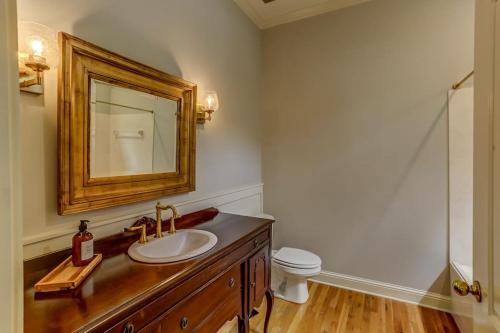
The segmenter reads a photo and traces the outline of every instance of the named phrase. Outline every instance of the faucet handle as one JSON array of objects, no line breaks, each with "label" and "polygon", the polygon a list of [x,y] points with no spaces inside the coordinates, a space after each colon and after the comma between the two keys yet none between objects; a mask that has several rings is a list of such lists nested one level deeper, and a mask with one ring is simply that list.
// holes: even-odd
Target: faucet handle
[{"label": "faucet handle", "polygon": [[148,242],[147,238],[146,225],[144,224],[142,225],[133,227],[125,228],[125,231],[129,231],[132,232],[136,231],[140,231],[140,235],[139,244],[144,244]]},{"label": "faucet handle", "polygon": [[181,217],[181,215],[176,212],[178,211],[174,210],[173,209],[173,213],[170,219],[170,229],[168,233],[170,234],[174,234],[176,233],[175,220]]}]

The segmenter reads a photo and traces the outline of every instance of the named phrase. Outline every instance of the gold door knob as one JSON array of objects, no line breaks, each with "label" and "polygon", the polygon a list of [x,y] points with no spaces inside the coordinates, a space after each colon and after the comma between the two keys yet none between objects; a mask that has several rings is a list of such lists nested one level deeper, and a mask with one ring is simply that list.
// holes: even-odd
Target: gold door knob
[{"label": "gold door knob", "polygon": [[469,286],[465,281],[457,279],[453,281],[453,288],[456,293],[457,294],[461,296],[466,296],[470,294],[474,296],[478,302],[482,302],[482,296],[481,287],[478,281],[474,281],[472,285]]}]

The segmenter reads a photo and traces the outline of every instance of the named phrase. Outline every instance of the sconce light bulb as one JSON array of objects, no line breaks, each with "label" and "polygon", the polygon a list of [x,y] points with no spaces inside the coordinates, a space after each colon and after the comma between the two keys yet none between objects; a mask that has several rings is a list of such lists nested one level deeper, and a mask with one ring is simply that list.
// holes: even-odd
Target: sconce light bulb
[{"label": "sconce light bulb", "polygon": [[43,50],[43,44],[41,40],[38,40],[36,39],[31,42],[31,47],[34,55],[38,56],[42,56]]},{"label": "sconce light bulb", "polygon": [[211,110],[213,107],[214,100],[213,96],[209,95],[207,98],[207,108]]}]

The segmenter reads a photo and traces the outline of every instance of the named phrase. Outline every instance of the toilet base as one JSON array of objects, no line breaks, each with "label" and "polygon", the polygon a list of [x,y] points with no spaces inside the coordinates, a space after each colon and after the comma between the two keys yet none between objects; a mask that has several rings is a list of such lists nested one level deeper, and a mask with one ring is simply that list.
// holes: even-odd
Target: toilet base
[{"label": "toilet base", "polygon": [[274,292],[274,296],[287,301],[300,304],[306,303],[309,297],[307,282],[308,277],[304,276],[295,276],[282,272],[279,268],[272,267],[271,283],[271,287]]}]

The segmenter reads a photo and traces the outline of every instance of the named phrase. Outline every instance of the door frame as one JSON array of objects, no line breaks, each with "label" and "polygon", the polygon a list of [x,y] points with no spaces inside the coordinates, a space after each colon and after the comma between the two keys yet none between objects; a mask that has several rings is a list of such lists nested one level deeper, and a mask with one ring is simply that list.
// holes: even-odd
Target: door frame
[{"label": "door frame", "polygon": [[494,173],[494,146],[495,138],[494,134],[495,122],[494,114],[500,114],[499,101],[499,96],[495,94],[495,81],[500,79],[495,69],[495,48],[500,47],[500,43],[495,43],[495,27],[497,4],[497,0],[476,0],[475,27],[475,67],[474,90],[474,164],[473,177],[474,181],[473,204],[473,278],[481,283],[484,297],[482,303],[474,302],[473,310],[474,332],[479,333],[500,331],[498,319],[494,314],[492,303],[493,299],[489,295],[489,291],[493,290],[493,250],[493,236],[492,232],[494,219]]},{"label": "door frame", "polygon": [[2,215],[2,228],[0,234],[0,250],[2,254],[2,264],[5,273],[0,275],[0,323],[0,332],[23,332],[23,284],[22,237],[21,194],[20,132],[19,127],[20,122],[17,47],[17,8],[15,0],[0,0],[0,71],[3,75],[0,83],[0,211]]}]

